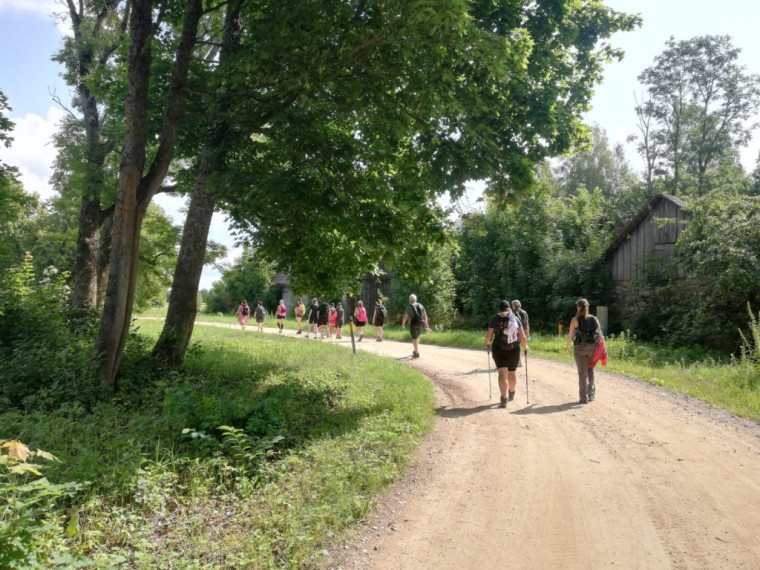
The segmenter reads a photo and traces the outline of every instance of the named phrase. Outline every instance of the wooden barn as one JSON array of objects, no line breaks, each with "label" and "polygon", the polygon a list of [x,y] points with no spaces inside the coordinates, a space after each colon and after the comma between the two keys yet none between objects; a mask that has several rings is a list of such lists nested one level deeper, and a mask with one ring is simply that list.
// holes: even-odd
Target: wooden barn
[{"label": "wooden barn", "polygon": [[658,194],[651,199],[627,225],[621,229],[606,251],[604,255],[613,283],[612,301],[610,305],[610,313],[625,325],[625,316],[630,305],[630,297],[635,283],[644,279],[648,271],[673,275],[678,278],[685,277],[682,267],[674,262],[675,245],[691,218],[691,213],[687,211],[684,201],[674,195]]}]

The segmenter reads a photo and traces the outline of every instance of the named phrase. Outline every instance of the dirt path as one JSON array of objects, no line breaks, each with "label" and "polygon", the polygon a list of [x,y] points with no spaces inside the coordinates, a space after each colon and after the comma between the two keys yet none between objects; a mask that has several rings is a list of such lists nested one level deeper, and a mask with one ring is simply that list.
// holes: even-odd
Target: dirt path
[{"label": "dirt path", "polygon": [[[530,405],[526,404],[525,368],[518,368],[517,397],[506,410],[497,408],[498,391],[493,373],[493,398],[489,401],[486,352],[422,345],[422,358],[408,362],[433,381],[438,412],[433,433],[422,443],[411,468],[382,498],[365,520],[324,553],[325,568],[418,569],[668,569],[759,569],[760,559],[760,425],[637,381],[601,372],[598,376],[596,402],[577,405],[577,374],[569,356],[565,364],[529,357]],[[366,339],[358,348],[404,360],[411,352],[411,344],[388,341],[379,343]]]}]

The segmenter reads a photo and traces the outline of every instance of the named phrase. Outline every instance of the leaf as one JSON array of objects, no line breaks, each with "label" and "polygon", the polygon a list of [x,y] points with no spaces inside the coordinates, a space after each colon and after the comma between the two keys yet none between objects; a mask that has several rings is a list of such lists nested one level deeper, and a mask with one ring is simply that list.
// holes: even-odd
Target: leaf
[{"label": "leaf", "polygon": [[25,462],[30,452],[28,447],[22,443],[18,441],[8,441],[1,446],[8,449],[8,456],[19,460]]},{"label": "leaf", "polygon": [[45,451],[39,449],[34,453],[38,456],[50,461],[56,461],[60,462],[57,457]]},{"label": "leaf", "polygon": [[23,474],[31,472],[39,476],[43,474],[33,465],[25,463],[20,463],[10,467],[9,469],[10,473]]}]

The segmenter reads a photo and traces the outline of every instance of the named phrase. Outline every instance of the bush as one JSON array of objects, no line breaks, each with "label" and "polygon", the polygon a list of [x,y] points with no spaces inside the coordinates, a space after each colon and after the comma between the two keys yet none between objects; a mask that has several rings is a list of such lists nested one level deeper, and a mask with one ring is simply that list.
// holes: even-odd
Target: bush
[{"label": "bush", "polygon": [[97,322],[95,315],[72,310],[68,307],[69,289],[66,283],[68,276],[51,267],[46,270],[43,279],[38,281],[34,279],[31,254],[27,254],[21,265],[12,268],[0,278],[0,401],[13,406],[55,407],[59,402],[74,400],[85,403],[95,402],[100,396],[96,362],[92,349],[92,340]]}]

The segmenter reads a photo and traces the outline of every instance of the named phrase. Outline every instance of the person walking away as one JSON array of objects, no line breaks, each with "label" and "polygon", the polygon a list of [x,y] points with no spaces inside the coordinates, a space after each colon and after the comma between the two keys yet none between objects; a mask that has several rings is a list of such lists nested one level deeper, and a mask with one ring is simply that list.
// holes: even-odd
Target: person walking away
[{"label": "person walking away", "polygon": [[600,324],[597,318],[589,313],[589,302],[585,299],[580,299],[576,302],[577,314],[571,321],[566,343],[565,353],[568,354],[571,341],[574,346],[573,353],[579,376],[579,403],[585,404],[595,399],[595,390],[594,369],[590,364],[599,344],[603,339]]},{"label": "person walking away", "polygon": [[432,332],[430,328],[425,308],[422,304],[417,302],[417,298],[415,294],[409,295],[409,303],[402,318],[402,326],[404,328],[408,319],[410,323],[410,333],[413,345],[413,349],[412,358],[419,358],[419,339],[423,326],[427,333]]},{"label": "person walking away", "polygon": [[246,300],[242,300],[242,301],[237,310],[236,314],[238,323],[241,327],[241,330],[245,330],[246,325],[248,321],[250,314],[250,308]]},{"label": "person walking away", "polygon": [[[521,302],[518,300],[512,300],[512,308],[513,312],[520,320],[522,324],[523,330],[527,340],[530,341],[530,331],[529,318],[527,313],[521,306]],[[523,366],[521,359],[518,362],[518,368]]]},{"label": "person walking away", "polygon": [[327,338],[327,329],[329,318],[329,306],[322,298],[319,299],[318,318],[319,331],[322,339]]},{"label": "person walking away", "polygon": [[367,323],[367,317],[366,310],[361,300],[359,300],[356,307],[354,312],[354,316],[357,328],[358,337],[357,342],[361,342],[363,338],[363,328]]},{"label": "person walking away", "polygon": [[309,311],[307,329],[307,338],[309,338],[310,331],[313,329],[314,338],[317,339],[317,333],[319,309],[317,298],[313,298]]},{"label": "person walking away", "polygon": [[305,314],[306,307],[303,303],[301,298],[298,298],[294,311],[297,324],[297,330],[296,334],[302,334],[302,320]]},{"label": "person walking away", "polygon": [[335,326],[337,317],[337,311],[335,307],[334,303],[330,303],[329,310],[329,329],[328,338],[332,338],[332,337],[336,330]]},{"label": "person walking away", "polygon": [[345,313],[341,302],[338,302],[336,308],[336,318],[335,322],[336,334],[336,339],[342,339],[342,327],[344,324]]},{"label": "person walking away", "polygon": [[514,400],[516,385],[516,370],[520,355],[520,345],[526,353],[528,349],[527,340],[523,330],[521,321],[511,312],[509,301],[505,300],[500,302],[499,312],[490,318],[485,342],[487,349],[491,352],[498,374],[498,382],[501,396],[499,407],[506,408],[508,401]]},{"label": "person walking away", "polygon": [[375,328],[376,340],[378,342],[382,342],[383,338],[383,329],[384,323],[387,317],[387,309],[383,304],[381,299],[377,299],[373,314],[372,323]]},{"label": "person walking away", "polygon": [[266,310],[263,306],[263,302],[258,300],[257,306],[255,312],[255,317],[258,327],[258,332],[263,332],[263,323],[266,317]]},{"label": "person walking away", "polygon": [[277,308],[276,313],[276,319],[277,325],[279,329],[279,334],[283,334],[285,320],[287,312],[287,308],[285,304],[284,300],[281,299]]}]

